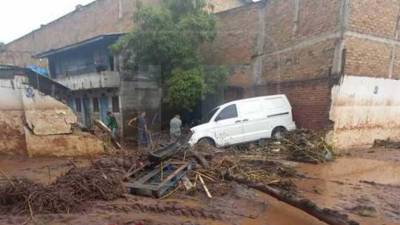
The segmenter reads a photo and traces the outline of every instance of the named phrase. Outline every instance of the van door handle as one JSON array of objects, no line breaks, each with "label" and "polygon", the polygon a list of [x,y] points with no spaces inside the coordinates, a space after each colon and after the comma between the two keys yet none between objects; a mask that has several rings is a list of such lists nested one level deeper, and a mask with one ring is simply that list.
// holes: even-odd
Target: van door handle
[{"label": "van door handle", "polygon": [[236,123],[241,123],[243,121],[238,120],[236,121],[234,122]]},{"label": "van door handle", "polygon": [[248,122],[250,120],[248,119],[244,119],[243,122]]}]

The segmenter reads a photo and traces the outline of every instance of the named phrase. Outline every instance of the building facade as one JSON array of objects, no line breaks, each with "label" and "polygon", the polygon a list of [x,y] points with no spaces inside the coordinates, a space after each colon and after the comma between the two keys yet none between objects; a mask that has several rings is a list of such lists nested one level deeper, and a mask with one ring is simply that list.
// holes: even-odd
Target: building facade
[{"label": "building facade", "polygon": [[57,49],[53,49],[39,54],[35,56],[37,58],[46,59],[48,63],[50,78],[67,87],[71,90],[64,98],[69,106],[73,109],[78,118],[80,124],[84,127],[89,128],[93,128],[93,121],[96,120],[106,121],[108,112],[112,112],[116,118],[119,126],[119,134],[133,137],[135,132],[131,127],[127,126],[129,120],[137,116],[139,111],[146,111],[151,119],[160,115],[161,95],[161,89],[156,79],[152,79],[157,74],[157,69],[148,68],[136,74],[132,74],[122,71],[119,62],[120,57],[111,54],[109,47],[117,41],[122,34],[110,34],[97,36],[87,40]]},{"label": "building facade", "polygon": [[[331,140],[339,147],[345,148],[363,144],[370,144],[377,138],[398,138],[400,134],[400,125],[396,117],[399,113],[399,102],[396,98],[399,84],[400,70],[399,30],[400,0],[275,0],[251,1],[215,1],[215,5],[222,4],[217,12],[218,35],[216,40],[203,48],[204,55],[209,65],[227,65],[232,72],[225,93],[225,101],[246,97],[282,93],[288,96],[293,106],[294,117],[299,127],[330,130]],[[81,42],[100,35],[126,33],[134,26],[131,18],[134,13],[135,0],[99,0],[89,5],[78,8],[73,12],[7,45],[9,51],[0,55],[0,61],[10,60],[17,64],[21,64],[33,62],[46,64],[46,60],[42,61],[30,57],[35,54]],[[148,4],[158,4],[155,0]]]},{"label": "building facade", "polygon": [[337,147],[344,148],[370,144],[376,139],[384,139],[389,138],[400,139],[398,116],[399,112],[399,101],[396,96],[400,86],[399,75],[399,17],[400,1],[384,0],[380,1],[370,0],[270,0],[220,13],[218,17],[219,21],[218,38],[207,50],[211,57],[210,61],[231,66],[234,72],[229,83],[234,87],[227,94],[233,98],[268,94],[285,93],[292,103],[295,120],[300,127],[330,130],[330,138]]}]

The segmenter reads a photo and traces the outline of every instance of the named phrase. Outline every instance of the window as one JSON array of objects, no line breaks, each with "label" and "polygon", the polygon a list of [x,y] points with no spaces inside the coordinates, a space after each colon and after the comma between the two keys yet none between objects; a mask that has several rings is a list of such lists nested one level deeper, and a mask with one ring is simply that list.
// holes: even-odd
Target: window
[{"label": "window", "polygon": [[234,118],[236,118],[238,115],[236,105],[230,105],[223,109],[218,116],[217,115],[216,121],[229,119]]},{"label": "window", "polygon": [[82,98],[75,98],[76,112],[82,112],[81,99]]},{"label": "window", "polygon": [[120,96],[115,96],[113,97],[112,98],[112,106],[113,112],[120,112],[119,97]]},{"label": "window", "polygon": [[95,97],[92,99],[93,103],[93,111],[95,112],[99,112],[99,99],[96,97]]},{"label": "window", "polygon": [[210,121],[215,114],[219,109],[218,107],[216,108],[215,108],[209,112],[205,118],[203,118],[202,123],[205,123],[210,122]]}]

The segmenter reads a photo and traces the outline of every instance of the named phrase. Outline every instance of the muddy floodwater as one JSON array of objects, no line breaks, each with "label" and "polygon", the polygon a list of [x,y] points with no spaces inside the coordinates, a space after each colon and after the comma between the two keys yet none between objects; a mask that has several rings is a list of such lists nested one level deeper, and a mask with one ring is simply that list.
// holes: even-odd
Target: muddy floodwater
[{"label": "muddy floodwater", "polygon": [[398,161],[400,154],[400,150],[387,150],[380,149],[376,150],[360,150],[342,158],[338,158],[335,162],[318,165],[310,165],[302,164],[298,166],[299,172],[304,174],[307,179],[298,179],[296,183],[298,184],[304,196],[314,201],[319,205],[335,209],[350,214],[351,217],[362,224],[374,225],[387,224],[400,224],[400,161]]},{"label": "muddy floodwater", "polygon": [[[84,213],[67,215],[39,215],[34,218],[36,223],[64,225],[75,224],[98,225],[116,225],[125,224],[130,225],[141,224],[145,225],[160,224],[172,225],[191,224],[224,225],[232,224],[237,225],[322,225],[326,224],[300,210],[279,201],[265,194],[234,183],[225,196],[215,196],[211,201],[204,196],[183,197],[178,194],[165,200],[160,200],[135,196],[127,196],[127,198],[109,202],[93,202]],[[297,163],[292,163],[301,176],[293,181],[298,185],[299,194],[313,201],[321,207],[331,208],[346,214],[363,225],[400,225],[400,150],[392,150],[366,149],[341,156],[335,162],[317,165]],[[26,177],[42,183],[48,183],[74,166],[84,166],[89,164],[91,160],[83,159],[55,159],[51,158],[31,159],[19,159],[3,157],[0,160],[0,168],[10,176]],[[25,217],[4,217],[0,216],[0,224],[35,224]],[[198,213],[205,215],[199,217]],[[170,211],[171,205],[174,210]]]}]

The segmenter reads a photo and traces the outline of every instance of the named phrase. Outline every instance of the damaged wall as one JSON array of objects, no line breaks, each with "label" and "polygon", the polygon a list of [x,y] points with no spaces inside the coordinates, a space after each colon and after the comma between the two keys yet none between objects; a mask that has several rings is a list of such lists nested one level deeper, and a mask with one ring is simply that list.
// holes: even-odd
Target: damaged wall
[{"label": "damaged wall", "polygon": [[22,96],[23,108],[25,115],[25,121],[28,128],[36,135],[42,136],[47,135],[68,134],[72,133],[72,125],[77,123],[77,118],[71,109],[66,105],[50,96],[45,95],[34,89],[29,89],[33,92],[31,96],[27,94],[27,90],[24,90],[25,94]]},{"label": "damaged wall", "polygon": [[72,132],[72,124],[76,123],[77,119],[69,107],[50,96],[47,96],[25,84],[28,78],[24,76],[15,76],[15,79],[0,79],[0,153],[14,155],[45,156],[76,156],[101,153],[104,149],[102,142],[91,134],[76,134]]},{"label": "damaged wall", "polygon": [[26,145],[24,131],[24,112],[22,109],[21,93],[19,89],[21,87],[15,86],[12,80],[6,79],[0,79],[0,146],[0,153],[5,154],[24,154],[26,151]]},{"label": "damaged wall", "polygon": [[87,156],[100,154],[104,152],[104,146],[103,142],[96,137],[88,133],[76,133],[65,135],[66,134],[58,135],[50,135],[42,136],[34,135],[30,130],[25,128],[25,132],[27,147],[27,153],[29,157],[47,156],[66,157]]}]

